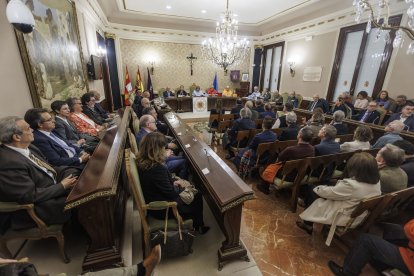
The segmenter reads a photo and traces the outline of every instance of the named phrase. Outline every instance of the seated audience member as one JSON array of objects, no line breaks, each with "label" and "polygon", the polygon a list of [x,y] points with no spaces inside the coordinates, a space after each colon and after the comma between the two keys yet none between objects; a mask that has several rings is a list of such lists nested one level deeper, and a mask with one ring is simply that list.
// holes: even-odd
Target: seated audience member
[{"label": "seated audience member", "polygon": [[350,142],[346,142],[340,145],[340,148],[341,152],[348,152],[360,150],[367,150],[371,148],[371,146],[369,142],[373,139],[373,133],[370,127],[362,125],[361,125],[359,126],[358,126],[354,133],[354,141]]},{"label": "seated audience member", "polygon": [[393,113],[400,113],[405,105],[410,104],[410,105],[414,105],[414,103],[411,101],[407,100],[407,96],[403,95],[398,95],[395,101],[396,102],[391,105],[390,106],[389,111]]},{"label": "seated audience member", "polygon": [[368,105],[366,109],[361,111],[359,114],[352,116],[352,120],[353,119],[360,122],[370,123],[374,124],[378,124],[380,119],[381,114],[376,110],[378,106],[377,102],[373,101],[371,101]]},{"label": "seated audience member", "polygon": [[262,112],[259,114],[259,118],[266,118],[264,117],[268,116],[274,119],[276,118],[276,114],[272,111],[272,107],[270,103],[266,103],[264,106],[264,112]]},{"label": "seated audience member", "polygon": [[150,102],[149,98],[143,97],[141,100],[141,104],[139,105],[138,110],[137,116],[140,118],[143,114],[142,113],[143,109],[151,106],[151,102]]},{"label": "seated audience member", "polygon": [[96,111],[105,119],[112,118],[116,116],[113,114],[111,114],[104,109],[101,104],[101,95],[97,91],[91,90],[90,90],[94,95],[95,100],[95,104],[94,106]]},{"label": "seated audience member", "polygon": [[292,91],[288,97],[287,102],[290,102],[293,106],[294,108],[298,108],[299,102],[298,98],[296,96],[296,92],[294,91]]},{"label": "seated audience member", "polygon": [[313,133],[313,137],[316,138],[318,137],[319,131],[323,126],[325,122],[325,118],[323,114],[324,113],[315,112],[317,113],[314,113],[308,123],[308,125],[311,129]]},{"label": "seated audience member", "polygon": [[[277,162],[284,162],[292,160],[302,159],[308,157],[315,157],[315,152],[314,147],[310,143],[313,137],[312,134],[312,130],[308,127],[304,127],[299,130],[297,137],[298,141],[298,145],[288,147],[278,154]],[[269,187],[270,183],[263,182],[258,184],[257,188],[262,192],[266,194],[270,193]],[[285,180],[288,181],[293,181],[296,175],[288,175]],[[276,176],[281,177],[281,173],[282,169],[281,168]]]},{"label": "seated audience member", "polygon": [[137,116],[138,116],[139,111],[141,103],[141,101],[143,97],[142,98],[142,94],[139,89],[138,91],[137,89],[137,91],[133,100],[132,101],[131,106]]},{"label": "seated audience member", "polygon": [[313,97],[313,102],[310,102],[308,106],[308,110],[311,111],[312,111],[316,108],[320,108],[324,111],[322,112],[325,113],[329,111],[329,104],[325,99],[321,98],[320,97],[318,94],[314,94]]},{"label": "seated audience member", "polygon": [[354,106],[352,97],[349,92],[344,92],[342,93],[344,100],[344,102],[353,112]]},{"label": "seated audience member", "polygon": [[378,106],[382,107],[387,110],[390,108],[390,102],[388,92],[386,90],[382,90],[378,95],[376,99],[375,100],[378,105]]},{"label": "seated audience member", "polygon": [[205,92],[200,89],[200,86],[196,86],[196,87],[192,94],[193,97],[205,97],[208,95]]},{"label": "seated audience member", "polygon": [[276,105],[283,105],[283,98],[280,94],[279,91],[275,90],[277,91],[273,92],[272,93],[270,101],[273,102],[275,102]]},{"label": "seated audience member", "polygon": [[398,147],[391,144],[387,144],[377,153],[376,158],[380,174],[381,189],[382,193],[389,193],[401,190],[407,187],[408,178],[406,173],[399,167],[404,160],[404,151]]},{"label": "seated audience member", "polygon": [[342,95],[340,95],[335,103],[335,104],[330,112],[327,113],[329,114],[333,114],[335,111],[340,110],[344,112],[345,113],[345,117],[347,117],[348,111],[348,110],[344,101],[344,99]]},{"label": "seated audience member", "polygon": [[226,87],[227,88],[223,89],[222,94],[223,97],[234,97],[238,95],[236,94],[235,93],[231,88],[230,90],[230,86],[226,86]]},{"label": "seated audience member", "polygon": [[372,147],[373,148],[381,148],[387,144],[389,143],[391,144],[399,140],[403,140],[403,139],[400,135],[400,134],[404,127],[404,125],[401,121],[395,120],[388,124],[385,128],[385,130],[386,134],[379,138],[376,142]]},{"label": "seated audience member", "polygon": [[332,125],[336,128],[337,132],[337,135],[341,135],[348,134],[348,125],[342,121],[345,119],[345,113],[344,113],[340,110],[333,112],[333,120],[331,121],[331,125]]},{"label": "seated audience member", "polygon": [[[210,115],[225,114],[225,110],[226,109],[222,108],[222,101],[220,100],[219,102],[219,100],[215,102],[215,108],[212,108],[210,111]],[[219,123],[219,121],[218,120],[214,120],[214,121],[209,123],[209,127],[213,128],[217,128]]]},{"label": "seated audience member", "polygon": [[288,102],[286,102],[284,106],[283,111],[284,115],[283,115],[279,117],[280,123],[280,128],[284,128],[287,127],[286,120],[286,114],[292,112],[293,112],[293,107],[292,103]]},{"label": "seated audience member", "polygon": [[157,130],[161,132],[162,134],[167,135],[169,129],[167,125],[159,120],[158,117],[158,115],[156,111],[153,107],[147,107],[143,109],[142,114],[145,115],[150,115],[154,118],[156,122],[156,126]]},{"label": "seated audience member", "polygon": [[[196,194],[193,201],[188,205],[184,203],[179,195],[183,188],[180,180],[173,180],[166,163],[166,155],[168,155],[165,149],[166,139],[161,133],[153,132],[147,135],[143,138],[137,160],[141,185],[144,196],[147,203],[155,201],[173,201],[177,202],[178,210],[183,219],[192,219],[195,229],[204,235],[210,228],[204,225],[203,216],[203,203],[202,196],[200,192]],[[150,209],[149,215],[159,219],[164,219],[166,215],[165,210],[155,211]],[[174,215],[171,213],[171,217]]]},{"label": "seated audience member", "polygon": [[[251,116],[252,118],[252,113],[250,109],[248,108],[244,108],[240,110],[240,118],[234,121],[232,127],[228,132],[228,140],[226,144],[225,145],[225,149],[229,149],[230,147],[237,146],[237,142],[236,140],[238,131],[254,129],[256,128],[256,125],[254,121],[252,121]],[[229,159],[235,156],[233,152],[229,150],[229,152],[226,156],[226,159]],[[246,147],[248,141],[244,141],[238,146],[242,147]]]},{"label": "seated audience member", "polygon": [[[308,207],[299,215],[303,221],[296,221],[297,226],[305,231],[309,234],[312,234],[313,228],[313,223],[317,223],[331,225],[335,222],[336,226],[345,226],[349,219],[352,212],[361,201],[371,197],[381,195],[380,178],[379,172],[375,158],[368,153],[356,153],[348,160],[345,172],[345,178],[337,182],[335,186],[330,186],[322,185],[314,187],[313,185],[305,185],[303,191],[308,190],[300,194],[304,199],[305,206]],[[362,221],[362,216],[356,219],[355,223]]]},{"label": "seated audience member", "polygon": [[232,108],[230,114],[234,114],[236,119],[237,117],[238,119],[240,112],[240,111],[243,107],[242,101],[241,99],[237,99],[236,102],[236,106]]},{"label": "seated audience member", "polygon": [[386,121],[384,125],[388,125],[391,121],[397,120],[401,121],[405,125],[404,130],[410,131],[414,131],[414,118],[413,113],[414,109],[414,105],[408,104],[406,104],[402,109],[400,113],[396,113],[390,116],[390,118]]},{"label": "seated audience member", "polygon": [[96,137],[98,136],[98,134],[105,130],[105,126],[101,126],[97,124],[86,115],[82,112],[82,106],[81,101],[77,98],[69,98],[67,101],[69,108],[71,112],[68,118],[75,126],[78,131],[78,132]]},{"label": "seated audience member", "polygon": [[400,140],[393,143],[396,146],[400,148],[404,151],[404,160],[400,167],[403,171],[404,170],[408,177],[408,185],[406,186],[410,187],[414,186],[414,146],[411,142],[404,140]]},{"label": "seated audience member", "polygon": [[261,94],[259,90],[258,86],[254,86],[254,88],[252,92],[246,97],[251,100],[256,100],[256,99],[261,97]]},{"label": "seated audience member", "polygon": [[280,141],[296,140],[298,135],[299,130],[299,126],[297,124],[297,116],[294,112],[290,112],[286,114],[285,119],[286,119],[287,127],[283,128],[283,130],[279,138]]},{"label": "seated audience member", "polygon": [[354,107],[360,109],[366,109],[368,105],[368,101],[369,102],[367,98],[368,98],[368,93],[365,91],[360,91],[357,95],[357,99],[355,100]]},{"label": "seated audience member", "polygon": [[269,101],[271,97],[271,94],[268,88],[264,88],[264,90],[262,92],[261,96],[265,102]]},{"label": "seated audience member", "polygon": [[257,111],[253,108],[254,106],[252,101],[247,101],[245,104],[245,108],[248,108],[251,112],[252,116],[251,114],[251,120],[255,121],[255,120],[259,118],[259,112]]},{"label": "seated audience member", "polygon": [[414,218],[407,223],[405,225],[401,231],[402,233],[393,233],[396,236],[406,237],[405,246],[400,246],[385,240],[375,235],[363,233],[361,234],[356,242],[345,257],[344,262],[342,267],[333,261],[329,261],[328,265],[333,274],[338,276],[357,275],[363,275],[362,270],[368,263],[379,271],[391,268],[399,270],[401,275],[414,275],[414,251],[411,249],[414,248]]},{"label": "seated audience member", "polygon": [[337,132],[336,128],[331,125],[324,125],[320,130],[318,134],[318,135],[320,139],[320,143],[314,146],[315,150],[315,156],[319,156],[331,154],[335,154],[340,152],[340,145],[339,143],[335,141],[335,139]]},{"label": "seated audience member", "polygon": [[163,91],[163,96],[164,98],[175,97],[175,95],[173,91],[168,87],[167,86],[164,92]]},{"label": "seated audience member", "polygon": [[207,90],[207,94],[210,96],[217,96],[218,94],[217,90],[213,87],[215,86],[209,86],[211,87]]},{"label": "seated audience member", "polygon": [[[166,142],[164,146],[167,148],[166,153],[166,164],[168,169],[171,173],[175,173],[181,178],[186,179],[188,178],[187,165],[188,167],[187,160],[182,156],[174,156],[173,151],[171,151],[177,147],[174,143],[168,143],[165,136],[162,136],[165,138],[162,140]],[[140,125],[140,129],[136,136],[136,140],[139,150],[141,150],[141,141],[150,133],[157,132],[156,122],[155,118],[150,115],[143,115],[139,121]]]},{"label": "seated audience member", "polygon": [[250,161],[250,165],[252,165],[256,163],[256,151],[259,145],[259,144],[264,143],[273,142],[277,140],[277,136],[273,131],[272,133],[271,128],[273,123],[273,119],[268,116],[263,119],[262,127],[263,131],[260,133],[256,134],[252,140],[247,146],[245,149],[241,150],[237,156],[233,159],[233,163],[235,164],[238,169],[239,167],[241,158],[242,158],[246,151],[251,151]]},{"label": "seated audience member", "polygon": [[55,121],[46,109],[34,108],[27,111],[24,117],[25,120],[34,131],[33,132],[34,139],[33,143],[44,155],[47,158],[48,162],[54,166],[75,166],[83,168],[85,163],[89,160],[90,155],[74,145],[67,143],[54,134],[52,131],[55,127]]},{"label": "seated audience member", "polygon": [[[154,272],[155,268],[159,263],[161,259],[161,246],[158,244],[152,248],[151,252],[143,261],[135,265],[130,266],[110,268],[94,272],[88,272],[79,276],[102,276],[106,275],[115,276],[152,276]],[[40,276],[45,274],[38,274],[35,265],[30,263],[26,261],[11,259],[4,259],[0,258],[0,275],[15,276]],[[57,275],[66,275],[64,272]]]},{"label": "seated audience member", "polygon": [[[13,116],[0,119],[0,201],[5,202],[16,202],[20,204],[34,204],[35,213],[48,225],[65,223],[70,217],[70,212],[63,212],[68,191],[76,182],[77,178],[74,172],[67,168],[61,167],[54,168],[47,163],[38,149],[30,146],[34,139],[32,131],[28,123],[21,118]],[[16,230],[34,227],[35,223],[26,212],[15,212],[11,213],[0,213],[0,225],[1,229],[5,230],[9,227]]]},{"label": "seated audience member", "polygon": [[264,106],[263,104],[263,100],[261,99],[259,99],[255,101],[255,105],[257,105],[252,109],[255,110],[259,113],[260,116],[260,113],[265,112]]},{"label": "seated audience member", "polygon": [[177,97],[183,97],[188,96],[188,93],[184,90],[184,86],[182,85],[181,84],[177,92]]},{"label": "seated audience member", "polygon": [[102,126],[105,122],[105,118],[102,117],[100,113],[96,110],[95,106],[95,102],[94,93],[90,92],[88,92],[83,95],[82,94],[81,100],[83,107],[83,113],[85,114],[97,124]]},{"label": "seated audience member", "polygon": [[51,108],[55,114],[55,127],[52,132],[58,136],[58,137],[66,142],[85,150],[90,153],[92,153],[96,147],[99,141],[96,137],[86,134],[79,133],[74,125],[70,122],[68,118],[70,114],[70,110],[68,104],[64,101],[57,100],[51,103]]}]

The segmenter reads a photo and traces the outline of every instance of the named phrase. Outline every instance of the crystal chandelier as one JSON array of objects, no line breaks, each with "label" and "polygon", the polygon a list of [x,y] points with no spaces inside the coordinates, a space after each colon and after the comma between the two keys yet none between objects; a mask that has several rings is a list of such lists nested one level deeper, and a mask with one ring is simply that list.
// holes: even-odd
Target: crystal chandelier
[{"label": "crystal chandelier", "polygon": [[217,22],[216,33],[216,38],[203,41],[201,48],[203,57],[208,60],[210,60],[221,67],[226,71],[229,66],[239,64],[249,54],[249,41],[245,39],[238,39],[237,32],[238,31],[237,20],[233,19],[233,14],[228,8],[229,0],[227,0],[227,7],[222,20],[221,23]]},{"label": "crystal chandelier", "polygon": [[[376,35],[378,40],[383,34],[386,42],[390,40],[390,36],[389,32],[395,29],[396,33],[393,42],[393,47],[395,48],[402,47],[404,42],[404,32],[411,41],[409,45],[407,50],[407,54],[414,54],[414,0],[404,0],[409,6],[406,12],[408,16],[408,26],[393,26],[389,25],[389,19],[390,15],[389,6],[389,0],[378,0],[377,10],[377,14],[375,17],[373,4],[371,4],[369,0],[354,0],[353,5],[356,11],[356,15],[355,19],[357,23],[360,23],[362,17],[365,12],[368,12],[368,17],[369,15],[366,31],[368,33],[370,32],[372,27],[379,28]],[[380,20],[383,18],[383,21]]]}]

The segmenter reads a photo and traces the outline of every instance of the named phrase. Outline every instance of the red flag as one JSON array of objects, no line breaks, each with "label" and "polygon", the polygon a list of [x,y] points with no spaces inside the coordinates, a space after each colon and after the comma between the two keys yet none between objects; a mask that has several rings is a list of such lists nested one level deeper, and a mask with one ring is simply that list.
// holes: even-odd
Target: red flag
[{"label": "red flag", "polygon": [[129,106],[130,105],[129,98],[129,94],[132,90],[132,86],[130,78],[127,67],[126,65],[125,83],[123,97],[124,95],[124,104],[125,106]]}]

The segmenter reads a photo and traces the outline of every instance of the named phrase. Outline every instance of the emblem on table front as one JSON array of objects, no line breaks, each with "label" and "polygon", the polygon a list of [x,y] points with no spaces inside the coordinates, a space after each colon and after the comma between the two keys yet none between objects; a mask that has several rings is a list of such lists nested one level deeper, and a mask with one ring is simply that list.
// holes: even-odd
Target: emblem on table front
[{"label": "emblem on table front", "polygon": [[207,98],[205,97],[197,97],[193,98],[193,111],[198,112],[206,112],[207,110]]}]

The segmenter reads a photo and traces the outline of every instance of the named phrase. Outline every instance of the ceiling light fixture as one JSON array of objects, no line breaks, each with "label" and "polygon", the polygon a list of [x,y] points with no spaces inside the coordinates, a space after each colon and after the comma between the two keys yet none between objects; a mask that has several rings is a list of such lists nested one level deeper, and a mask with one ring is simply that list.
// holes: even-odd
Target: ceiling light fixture
[{"label": "ceiling light fixture", "polygon": [[404,33],[412,41],[409,45],[407,50],[407,54],[414,54],[414,0],[405,0],[406,3],[411,5],[407,8],[408,22],[408,26],[393,26],[389,25],[390,12],[389,7],[389,0],[379,0],[377,6],[377,13],[375,16],[373,4],[368,0],[354,0],[353,5],[356,11],[356,15],[355,19],[357,23],[360,23],[362,17],[365,12],[368,12],[369,16],[368,23],[367,22],[366,32],[369,33],[373,27],[378,29],[376,34],[377,40],[382,36],[386,41],[390,40],[390,36],[389,32],[393,30],[396,31],[395,37],[393,41],[393,47],[395,48],[402,47],[404,40]]},{"label": "ceiling light fixture", "polygon": [[243,61],[249,52],[249,41],[245,38],[239,40],[237,35],[238,27],[238,21],[232,18],[233,14],[228,8],[229,0],[227,0],[226,10],[220,23],[217,22],[215,39],[204,40],[201,47],[203,57],[208,60],[210,60],[217,65],[221,67],[226,71],[229,66],[236,65]]},{"label": "ceiling light fixture", "polygon": [[167,4],[166,9],[171,9],[172,8],[169,4],[168,6]]},{"label": "ceiling light fixture", "polygon": [[207,11],[206,10],[202,10],[201,13],[205,14]]}]

